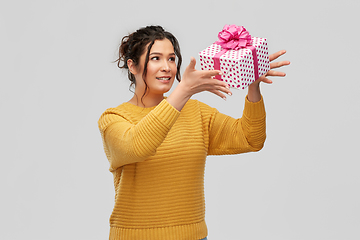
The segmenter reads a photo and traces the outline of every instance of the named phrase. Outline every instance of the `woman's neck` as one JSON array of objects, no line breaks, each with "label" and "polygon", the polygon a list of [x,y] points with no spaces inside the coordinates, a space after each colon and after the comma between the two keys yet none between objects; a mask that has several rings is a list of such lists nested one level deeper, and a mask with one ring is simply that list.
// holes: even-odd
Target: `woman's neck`
[{"label": "woman's neck", "polygon": [[138,95],[135,93],[134,95],[128,102],[134,105],[141,107],[147,108],[157,106],[164,98],[164,96],[162,95],[150,95],[148,94],[142,98],[142,95]]}]

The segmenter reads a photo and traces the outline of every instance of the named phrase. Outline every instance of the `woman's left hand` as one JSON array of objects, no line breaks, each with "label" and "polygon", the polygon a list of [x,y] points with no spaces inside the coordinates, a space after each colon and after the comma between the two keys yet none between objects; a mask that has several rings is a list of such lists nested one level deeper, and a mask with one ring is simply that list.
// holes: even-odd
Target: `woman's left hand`
[{"label": "woman's left hand", "polygon": [[262,82],[270,84],[272,83],[272,80],[268,79],[269,76],[272,76],[283,77],[287,75],[283,72],[281,72],[273,70],[271,69],[279,68],[290,64],[290,62],[288,61],[271,62],[273,61],[286,53],[284,49],[273,54],[269,55],[270,65],[270,70],[266,73],[260,77],[253,83],[248,87],[248,100],[251,102],[257,102],[261,100],[261,96],[260,89],[259,84],[260,86],[260,82]]},{"label": "woman's left hand", "polygon": [[273,69],[282,67],[291,64],[289,63],[291,62],[287,61],[271,62],[275,60],[286,53],[286,50],[282,50],[270,55],[269,54],[270,66],[270,70],[265,74],[260,77],[254,83],[264,82],[265,83],[271,84],[272,82],[273,81],[267,78],[268,76],[272,76],[283,77],[287,75],[283,72],[275,71],[271,69]]}]

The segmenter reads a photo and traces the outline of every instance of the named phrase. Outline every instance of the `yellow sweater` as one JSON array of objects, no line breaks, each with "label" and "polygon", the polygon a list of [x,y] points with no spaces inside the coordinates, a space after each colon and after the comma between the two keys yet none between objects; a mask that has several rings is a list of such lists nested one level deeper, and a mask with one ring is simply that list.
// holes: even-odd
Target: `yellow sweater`
[{"label": "yellow sweater", "polygon": [[101,116],[98,122],[103,141],[105,152],[110,164],[110,170],[114,175],[115,195],[115,204],[110,219],[110,240],[198,240],[207,236],[207,228],[205,222],[204,177],[205,160],[207,155],[235,154],[252,151],[257,151],[261,149],[265,140],[265,110],[262,98],[258,103],[251,103],[246,99],[242,118],[236,119],[225,115],[197,100],[189,100],[180,113],[164,99],[159,105],[149,108],[142,108],[128,103],[124,103],[115,108],[107,109]]}]

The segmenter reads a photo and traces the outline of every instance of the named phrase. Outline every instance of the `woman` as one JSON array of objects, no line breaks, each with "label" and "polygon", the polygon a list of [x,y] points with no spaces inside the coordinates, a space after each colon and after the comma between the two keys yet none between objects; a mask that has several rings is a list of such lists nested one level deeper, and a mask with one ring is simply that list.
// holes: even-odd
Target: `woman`
[{"label": "woman", "polygon": [[[285,74],[271,70],[249,86],[242,118],[234,119],[221,113],[201,102],[190,99],[192,95],[206,90],[226,99],[225,94],[232,95],[229,86],[224,82],[213,78],[222,72],[216,70],[210,71],[195,71],[195,61],[193,57],[180,82],[180,68],[182,60],[178,43],[174,36],[159,26],[150,26],[141,29],[123,38],[119,52],[118,66],[127,69],[129,79],[135,86],[134,96],[128,101],[115,108],[107,109],[99,119],[99,127],[103,140],[104,147],[114,178],[115,192],[115,205],[110,218],[110,239],[163,240],[198,240],[207,238],[207,228],[205,222],[204,177],[206,155],[236,154],[260,150],[265,140],[265,110],[259,86],[259,82],[272,83],[266,76],[285,76]],[[163,94],[169,91],[173,84],[175,76],[180,83],[166,99]],[[271,63],[271,68],[282,67],[290,62]],[[271,61],[286,52],[282,51],[270,56]]]}]

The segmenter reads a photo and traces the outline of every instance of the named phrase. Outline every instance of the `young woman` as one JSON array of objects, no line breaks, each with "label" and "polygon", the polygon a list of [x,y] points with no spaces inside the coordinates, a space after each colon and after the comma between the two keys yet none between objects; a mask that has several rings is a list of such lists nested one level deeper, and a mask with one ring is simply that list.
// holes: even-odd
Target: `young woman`
[{"label": "young woman", "polygon": [[[119,52],[118,67],[128,69],[128,76],[135,89],[134,96],[128,101],[114,108],[107,109],[101,116],[98,123],[103,140],[105,152],[110,163],[110,170],[114,175],[115,195],[115,205],[110,218],[110,240],[192,240],[207,239],[207,230],[205,219],[204,178],[205,159],[207,155],[237,154],[261,149],[265,140],[265,109],[259,86],[260,82],[271,83],[267,76],[285,76],[284,73],[271,70],[248,87],[248,92],[242,117],[238,120],[225,115],[199,101],[190,99],[192,95],[204,91],[209,91],[223,98],[232,94],[227,84],[214,78],[221,71],[199,71],[195,69],[195,61],[193,57],[180,82],[180,68],[182,60],[178,42],[174,36],[159,26],[150,26],[141,29],[123,38]],[[167,98],[163,95],[170,90],[176,77],[180,83]],[[290,64],[287,61],[271,63],[271,69]],[[281,51],[270,56],[271,61],[282,55],[286,51]]]}]

